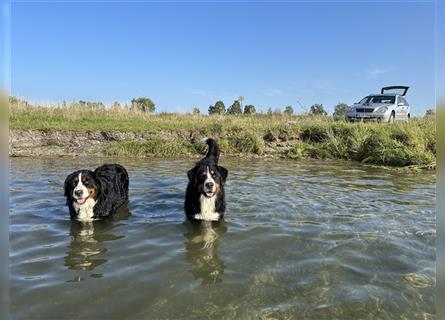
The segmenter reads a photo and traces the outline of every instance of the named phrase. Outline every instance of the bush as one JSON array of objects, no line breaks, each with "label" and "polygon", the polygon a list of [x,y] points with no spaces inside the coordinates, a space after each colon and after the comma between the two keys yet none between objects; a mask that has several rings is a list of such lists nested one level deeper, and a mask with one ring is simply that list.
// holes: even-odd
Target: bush
[{"label": "bush", "polygon": [[304,142],[312,142],[319,143],[325,141],[328,136],[326,126],[322,125],[314,124],[316,125],[311,125],[303,127],[300,135]]},{"label": "bush", "polygon": [[264,143],[263,139],[258,138],[255,134],[248,132],[242,132],[239,134],[235,134],[229,137],[229,144],[235,151],[243,153],[252,153],[260,155],[263,154],[264,148]]}]

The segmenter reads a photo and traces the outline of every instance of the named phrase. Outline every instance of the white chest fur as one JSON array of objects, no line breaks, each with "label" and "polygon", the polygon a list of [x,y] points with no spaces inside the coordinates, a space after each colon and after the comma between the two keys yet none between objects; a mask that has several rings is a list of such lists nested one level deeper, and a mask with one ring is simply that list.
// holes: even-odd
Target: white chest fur
[{"label": "white chest fur", "polygon": [[218,221],[220,217],[219,213],[215,212],[215,208],[216,196],[214,196],[211,198],[206,197],[202,194],[200,197],[200,204],[201,210],[199,214],[195,214],[194,218],[199,220],[214,221]]},{"label": "white chest fur", "polygon": [[76,202],[72,203],[74,208],[78,214],[77,219],[81,221],[89,221],[93,220],[93,216],[94,214],[93,210],[96,203],[95,199],[89,198],[85,201],[85,203],[81,205],[80,205]]}]

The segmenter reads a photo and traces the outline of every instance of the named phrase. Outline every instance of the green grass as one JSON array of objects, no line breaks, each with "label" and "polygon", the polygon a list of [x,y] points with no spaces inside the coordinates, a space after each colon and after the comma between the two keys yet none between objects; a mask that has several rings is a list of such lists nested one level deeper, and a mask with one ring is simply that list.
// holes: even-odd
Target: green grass
[{"label": "green grass", "polygon": [[157,156],[168,157],[190,155],[196,154],[198,151],[191,142],[179,140],[169,140],[153,139],[146,141],[115,141],[108,144],[105,151],[106,155],[113,156],[122,156],[145,157],[156,155]]},{"label": "green grass", "polygon": [[144,157],[145,156],[187,156],[205,153],[205,147],[198,142],[204,137],[213,137],[217,139],[223,152],[231,154],[253,154],[257,155],[272,154],[291,159],[314,158],[327,158],[353,160],[372,164],[399,167],[410,166],[434,166],[436,161],[436,124],[435,117],[418,118],[409,121],[392,124],[368,123],[351,123],[329,117],[269,115],[235,116],[211,116],[175,114],[150,115],[123,109],[89,109],[72,104],[64,107],[38,107],[22,104],[18,101],[10,106],[10,129],[95,131],[145,132],[153,134],[155,138],[145,141],[113,141],[108,144],[105,151],[107,155]]}]

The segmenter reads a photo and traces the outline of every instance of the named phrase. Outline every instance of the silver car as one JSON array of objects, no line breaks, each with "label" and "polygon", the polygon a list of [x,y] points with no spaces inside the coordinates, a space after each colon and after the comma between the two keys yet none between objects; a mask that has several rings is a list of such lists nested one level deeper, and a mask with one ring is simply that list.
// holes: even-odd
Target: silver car
[{"label": "silver car", "polygon": [[404,86],[389,86],[381,89],[381,93],[368,95],[359,102],[354,104],[348,108],[346,115],[347,119],[351,121],[358,121],[373,120],[383,122],[392,122],[400,120],[408,120],[410,117],[410,107],[405,98],[406,93],[410,87]]}]

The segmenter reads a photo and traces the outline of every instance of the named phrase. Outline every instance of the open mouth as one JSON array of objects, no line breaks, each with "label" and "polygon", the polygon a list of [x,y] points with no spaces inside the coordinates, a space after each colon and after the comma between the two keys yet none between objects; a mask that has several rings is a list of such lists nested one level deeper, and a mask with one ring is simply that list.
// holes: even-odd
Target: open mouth
[{"label": "open mouth", "polygon": [[208,198],[211,198],[217,193],[208,191],[203,193],[205,194],[204,195]]},{"label": "open mouth", "polygon": [[89,196],[85,198],[78,198],[77,197],[76,202],[81,205],[84,204],[89,197]]}]

